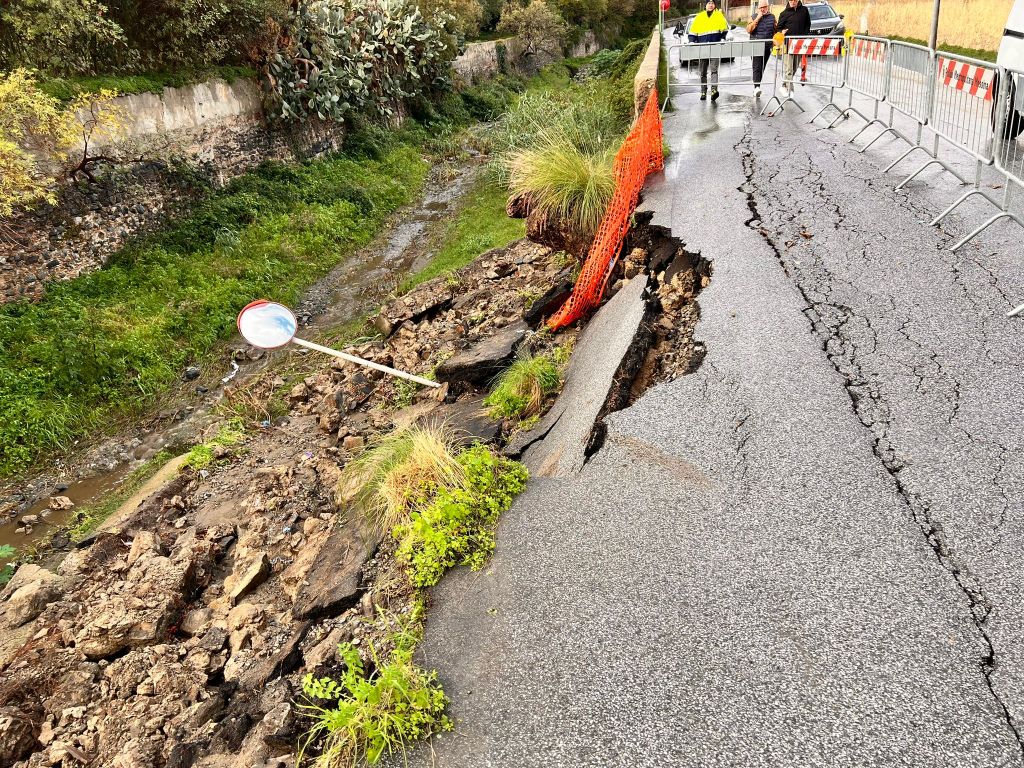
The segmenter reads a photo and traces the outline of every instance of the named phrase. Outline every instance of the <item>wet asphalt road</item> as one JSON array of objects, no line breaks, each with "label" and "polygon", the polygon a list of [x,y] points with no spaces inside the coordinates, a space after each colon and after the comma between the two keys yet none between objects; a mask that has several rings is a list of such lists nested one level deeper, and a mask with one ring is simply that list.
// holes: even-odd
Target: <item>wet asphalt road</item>
[{"label": "wet asphalt road", "polygon": [[759,118],[745,89],[713,106],[683,95],[664,126],[672,151],[663,176],[650,181],[643,205],[689,247],[714,263],[712,282],[701,294],[700,338],[709,352],[698,372],[651,389],[636,405],[611,417],[607,444],[575,478],[534,482],[500,524],[498,550],[486,571],[453,573],[434,591],[423,661],[438,668],[451,698],[457,729],[415,756],[417,764],[460,766],[1024,766],[1019,728],[1024,727],[1024,413],[1024,320],[1003,317],[1024,296],[1023,231],[1005,223],[956,256],[945,249],[990,211],[971,202],[940,231],[926,221],[960,193],[945,174],[929,171],[902,193],[880,170],[904,148],[887,139],[862,156],[844,142],[859,127],[851,121],[830,132],[810,127],[795,109],[773,119]]}]

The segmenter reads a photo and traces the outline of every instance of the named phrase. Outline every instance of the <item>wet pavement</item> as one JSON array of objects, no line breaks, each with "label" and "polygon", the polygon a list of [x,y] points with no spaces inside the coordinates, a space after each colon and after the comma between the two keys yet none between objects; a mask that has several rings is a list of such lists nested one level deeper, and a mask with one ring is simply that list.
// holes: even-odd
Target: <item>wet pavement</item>
[{"label": "wet pavement", "polygon": [[[607,443],[574,478],[535,481],[502,520],[494,559],[483,572],[454,571],[435,590],[422,654],[451,694],[456,730],[417,755],[416,765],[463,766],[1024,766],[1020,729],[1024,714],[1024,417],[1018,405],[1024,386],[1024,320],[1004,316],[1024,295],[1019,229],[1003,224],[957,255],[948,247],[989,210],[972,201],[936,229],[928,220],[963,191],[934,168],[900,192],[882,169],[906,148],[890,137],[862,155],[845,142],[860,128],[851,120],[828,132],[794,108],[768,119],[745,87],[713,104],[684,93],[664,123],[671,150],[664,174],[649,181],[642,207],[713,265],[712,283],[700,294],[701,318],[696,335],[708,352],[697,372],[653,388],[631,407],[610,416]],[[828,93],[807,88],[808,107]]]}]

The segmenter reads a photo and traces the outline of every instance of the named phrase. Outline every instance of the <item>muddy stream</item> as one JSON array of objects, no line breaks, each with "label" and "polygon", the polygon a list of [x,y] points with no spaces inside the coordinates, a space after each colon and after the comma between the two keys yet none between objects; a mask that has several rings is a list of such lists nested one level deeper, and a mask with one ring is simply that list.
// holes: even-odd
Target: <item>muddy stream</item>
[{"label": "muddy stream", "polygon": [[[228,341],[226,355],[210,362],[195,380],[185,382],[160,399],[175,404],[94,445],[77,450],[71,458],[60,460],[14,487],[0,488],[0,545],[10,545],[20,552],[51,537],[55,530],[69,522],[79,507],[93,505],[117,489],[134,468],[163,449],[184,449],[195,443],[205,428],[217,419],[214,409],[223,398],[226,383],[235,385],[257,375],[285,353],[266,354],[246,346],[239,336]],[[389,226],[368,246],[342,262],[308,290],[295,309],[301,327],[315,332],[327,330],[355,320],[379,306],[406,278],[426,267],[439,244],[432,230],[456,209],[458,203],[481,169],[481,160],[471,161],[455,167],[443,163],[433,167],[420,200],[395,214]],[[55,497],[66,497],[74,505],[66,508],[66,502]],[[0,557],[0,567],[9,561]]]}]

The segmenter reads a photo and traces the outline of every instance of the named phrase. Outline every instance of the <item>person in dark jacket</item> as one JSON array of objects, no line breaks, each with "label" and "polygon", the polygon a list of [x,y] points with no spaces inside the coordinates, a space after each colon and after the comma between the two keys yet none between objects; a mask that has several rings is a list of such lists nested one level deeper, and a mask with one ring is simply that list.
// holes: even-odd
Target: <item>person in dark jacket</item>
[{"label": "person in dark jacket", "polygon": [[757,13],[747,25],[746,29],[750,36],[751,40],[765,40],[764,54],[752,56],[752,62],[754,89],[755,97],[760,96],[762,79],[765,66],[769,53],[770,42],[776,31],[776,17],[770,11],[770,6],[768,0],[759,0]]},{"label": "person in dark jacket", "polygon": [[[705,13],[700,13],[695,16],[690,28],[688,38],[690,43],[716,43],[724,41],[729,30],[729,25],[724,15],[718,10],[715,0],[708,0],[705,7]],[[701,100],[706,100],[709,69],[711,84],[711,100],[715,101],[719,97],[718,84],[718,72],[720,60],[720,55],[717,50],[713,50],[706,56],[702,55],[700,62]]]},{"label": "person in dark jacket", "polygon": [[[777,31],[785,32],[786,37],[805,36],[810,34],[811,24],[810,13],[800,0],[788,0],[787,7],[778,17]],[[784,79],[783,90],[791,88],[795,67],[796,56],[786,53],[784,57]]]}]

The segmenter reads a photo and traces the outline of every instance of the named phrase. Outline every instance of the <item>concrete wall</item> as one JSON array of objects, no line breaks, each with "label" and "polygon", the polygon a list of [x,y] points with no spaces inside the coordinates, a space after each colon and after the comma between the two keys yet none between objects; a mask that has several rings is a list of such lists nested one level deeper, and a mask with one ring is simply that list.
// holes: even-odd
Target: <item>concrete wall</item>
[{"label": "concrete wall", "polygon": [[636,75],[634,81],[634,117],[638,116],[646,104],[650,95],[656,89],[660,60],[660,51],[661,37],[660,30],[655,30],[652,34],[650,43]]},{"label": "concrete wall", "polygon": [[[453,63],[453,67],[458,76],[467,81],[475,82],[488,77],[492,77],[502,71],[512,71],[517,70],[529,73],[536,70],[540,67],[558,60],[557,56],[544,54],[540,54],[531,58],[524,55],[522,47],[516,38],[507,38],[500,40],[469,43],[463,53]],[[587,30],[581,39],[569,48],[567,55],[571,57],[579,57],[591,55],[599,51],[601,47],[593,32]]]}]

